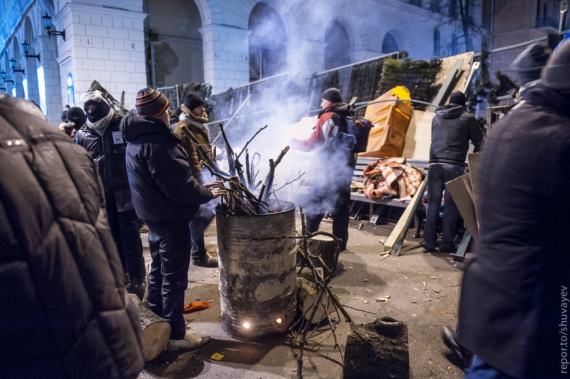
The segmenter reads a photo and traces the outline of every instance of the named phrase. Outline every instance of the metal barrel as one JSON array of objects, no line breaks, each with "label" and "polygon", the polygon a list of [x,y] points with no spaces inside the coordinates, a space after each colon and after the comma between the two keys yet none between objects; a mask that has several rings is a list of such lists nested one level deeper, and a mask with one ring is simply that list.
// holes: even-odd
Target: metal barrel
[{"label": "metal barrel", "polygon": [[228,216],[218,210],[216,218],[220,275],[221,326],[227,334],[235,338],[247,340],[258,340],[270,335],[284,333],[292,322],[296,309],[296,244],[294,238],[277,238],[283,236],[295,236],[295,204],[288,202],[280,201],[283,211],[255,216]]}]

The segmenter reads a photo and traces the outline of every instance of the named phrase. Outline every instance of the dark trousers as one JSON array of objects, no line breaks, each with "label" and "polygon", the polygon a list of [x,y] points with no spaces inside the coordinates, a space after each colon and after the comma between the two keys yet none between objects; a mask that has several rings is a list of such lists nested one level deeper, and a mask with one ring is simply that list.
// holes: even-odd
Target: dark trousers
[{"label": "dark trousers", "polygon": [[150,231],[148,239],[152,259],[151,268],[148,280],[148,301],[149,309],[169,322],[171,329],[171,339],[180,340],[185,337],[185,321],[183,316],[184,308],[184,297],[188,284],[188,272],[190,260],[190,234],[189,223],[186,219],[169,222],[146,222]]},{"label": "dark trousers", "polygon": [[500,371],[482,361],[479,357],[475,356],[472,361],[471,365],[467,368],[466,373],[464,379],[515,379],[515,378]]},{"label": "dark trousers", "polygon": [[[425,230],[424,231],[424,247],[434,249],[437,241],[437,225],[439,218],[440,205],[445,187],[445,183],[463,175],[465,169],[464,166],[449,164],[433,164],[429,166],[428,175],[428,201]],[[442,225],[442,237],[440,245],[440,250],[451,250],[455,249],[454,241],[457,229],[457,226],[460,215],[456,205],[451,196],[449,191],[445,191],[445,198]]]},{"label": "dark trousers", "polygon": [[213,206],[214,204],[207,203],[201,205],[200,208],[190,223],[191,239],[191,254],[192,260],[203,260],[206,256],[206,250],[204,236],[204,232],[215,217]]},{"label": "dark trousers", "polygon": [[345,250],[349,235],[348,231],[349,225],[350,195],[350,183],[347,185],[341,185],[335,188],[329,189],[327,194],[316,196],[312,196],[305,208],[306,218],[306,231],[311,233],[318,231],[320,223],[328,209],[333,219],[333,234],[337,237],[342,239],[341,250]]},{"label": "dark trousers", "polygon": [[106,193],[106,207],[109,225],[120,256],[124,271],[129,274],[130,280],[142,282],[145,277],[145,262],[143,256],[142,244],[139,231],[141,226],[140,221],[134,209],[126,211],[119,212],[117,208],[114,192],[110,191]]}]

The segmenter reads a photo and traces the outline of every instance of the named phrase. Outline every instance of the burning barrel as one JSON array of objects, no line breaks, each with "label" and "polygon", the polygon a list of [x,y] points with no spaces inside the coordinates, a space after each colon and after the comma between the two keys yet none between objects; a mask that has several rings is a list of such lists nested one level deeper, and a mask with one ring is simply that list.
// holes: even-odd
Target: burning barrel
[{"label": "burning barrel", "polygon": [[296,309],[296,244],[293,238],[278,238],[282,236],[293,236],[295,232],[295,208],[294,203],[279,201],[281,211],[253,216],[227,215],[218,209],[216,218],[220,272],[221,324],[225,332],[236,339],[257,340],[266,336],[285,332],[291,323]]}]

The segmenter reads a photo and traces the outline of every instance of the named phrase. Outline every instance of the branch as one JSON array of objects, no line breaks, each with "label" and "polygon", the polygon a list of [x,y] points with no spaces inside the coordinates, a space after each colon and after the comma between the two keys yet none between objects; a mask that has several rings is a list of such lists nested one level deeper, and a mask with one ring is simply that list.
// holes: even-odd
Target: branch
[{"label": "branch", "polygon": [[260,132],[268,127],[268,125],[265,125],[265,126],[259,129],[250,140],[246,143],[244,147],[240,153],[237,157],[239,158],[241,155],[246,149],[246,148],[248,145]]},{"label": "branch", "polygon": [[273,190],[272,192],[274,193],[282,189],[286,186],[291,184],[300,179],[305,173],[304,171],[302,174],[301,174],[295,179],[289,182],[287,182],[282,186],[277,189]]}]

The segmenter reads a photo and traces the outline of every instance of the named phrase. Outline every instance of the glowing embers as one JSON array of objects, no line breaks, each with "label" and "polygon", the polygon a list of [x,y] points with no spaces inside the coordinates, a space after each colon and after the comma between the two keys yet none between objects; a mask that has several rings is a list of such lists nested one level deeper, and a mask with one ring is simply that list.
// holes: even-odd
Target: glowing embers
[{"label": "glowing embers", "polygon": [[[248,330],[252,328],[252,325],[250,321],[245,321],[241,324],[243,328],[244,329]],[[282,318],[279,317],[275,319],[275,323],[277,324],[281,324],[283,322]]]}]

